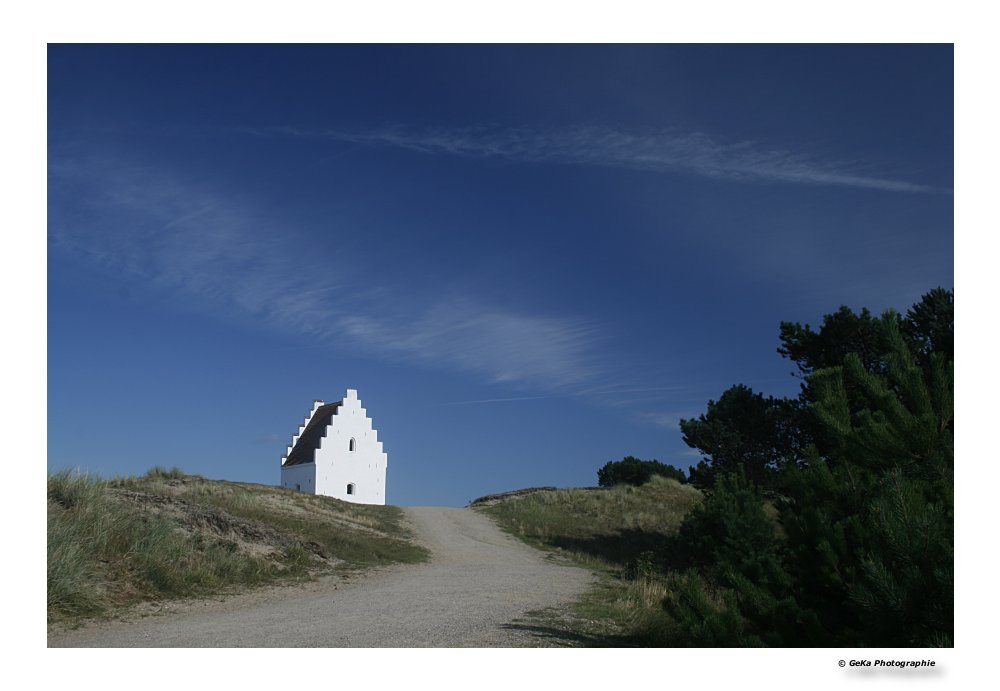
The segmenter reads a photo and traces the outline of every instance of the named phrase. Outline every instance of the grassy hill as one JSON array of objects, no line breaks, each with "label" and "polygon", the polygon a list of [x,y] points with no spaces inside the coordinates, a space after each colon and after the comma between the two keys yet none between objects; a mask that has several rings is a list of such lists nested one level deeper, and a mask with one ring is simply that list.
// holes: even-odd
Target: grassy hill
[{"label": "grassy hill", "polygon": [[413,543],[398,507],[361,505],[269,486],[206,479],[156,467],[144,476],[106,479],[63,471],[48,478],[48,621],[61,622],[108,615],[134,604],[151,600],[212,594],[241,588],[399,562],[421,562],[429,556],[427,550]]},{"label": "grassy hill", "polygon": [[665,559],[682,566],[685,555],[676,551],[676,535],[684,516],[702,501],[702,493],[695,488],[656,475],[644,486],[619,485],[609,488],[552,489],[540,488],[478,498],[470,506],[494,518],[502,528],[532,545],[588,567],[602,575],[598,585],[575,604],[570,617],[539,611],[530,627],[561,641],[593,645],[676,645],[676,627],[663,610],[662,602],[674,578],[654,566]]}]

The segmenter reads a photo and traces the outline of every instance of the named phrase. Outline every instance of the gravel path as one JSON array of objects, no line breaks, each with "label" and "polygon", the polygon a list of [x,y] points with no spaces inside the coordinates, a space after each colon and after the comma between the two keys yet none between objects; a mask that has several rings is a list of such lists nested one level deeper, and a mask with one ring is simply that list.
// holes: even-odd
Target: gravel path
[{"label": "gravel path", "polygon": [[133,622],[113,622],[49,636],[49,647],[487,647],[539,645],[524,629],[505,626],[528,611],[567,603],[589,587],[593,576],[585,569],[546,562],[542,554],[501,532],[489,519],[468,509],[409,507],[404,509],[420,539],[433,553],[428,564],[397,566],[343,580],[243,595],[217,602],[204,602],[185,611],[143,618]]}]

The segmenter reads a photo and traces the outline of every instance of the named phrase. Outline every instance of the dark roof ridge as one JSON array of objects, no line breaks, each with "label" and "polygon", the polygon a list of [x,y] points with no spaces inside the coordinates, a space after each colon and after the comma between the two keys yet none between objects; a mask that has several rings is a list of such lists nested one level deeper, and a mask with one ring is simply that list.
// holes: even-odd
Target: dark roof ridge
[{"label": "dark roof ridge", "polygon": [[316,450],[318,449],[322,439],[326,436],[326,431],[331,423],[331,419],[343,402],[342,400],[318,407],[300,436],[291,452],[282,467],[304,464],[314,463]]}]

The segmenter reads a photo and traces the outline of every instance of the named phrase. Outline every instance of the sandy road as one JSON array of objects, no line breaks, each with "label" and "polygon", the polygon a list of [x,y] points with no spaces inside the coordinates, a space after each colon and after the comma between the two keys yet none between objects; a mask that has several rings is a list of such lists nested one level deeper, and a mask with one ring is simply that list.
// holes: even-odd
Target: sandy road
[{"label": "sandy road", "polygon": [[489,519],[470,510],[435,507],[409,507],[404,509],[421,542],[433,551],[430,564],[397,566],[344,581],[304,589],[286,588],[279,595],[260,598],[250,594],[186,612],[147,617],[134,622],[113,622],[49,636],[49,647],[443,647],[533,645],[528,633],[504,626],[531,610],[564,604],[583,592],[593,580],[590,572],[582,568],[552,564],[539,553],[501,532]]}]

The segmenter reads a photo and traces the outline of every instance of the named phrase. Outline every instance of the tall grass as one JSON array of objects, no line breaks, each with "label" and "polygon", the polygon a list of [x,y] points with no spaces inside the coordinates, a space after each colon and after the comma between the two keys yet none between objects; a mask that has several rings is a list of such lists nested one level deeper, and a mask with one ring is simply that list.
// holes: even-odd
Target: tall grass
[{"label": "tall grass", "polygon": [[118,532],[117,520],[106,506],[103,481],[87,475],[74,475],[67,470],[48,477],[47,583],[49,611],[67,614],[90,614],[102,610],[107,595],[99,577],[100,557],[111,533]]},{"label": "tall grass", "polygon": [[[244,486],[186,475],[179,469],[155,468],[142,477],[106,479],[67,470],[48,475],[48,607],[50,621],[105,615],[118,608],[143,601],[211,593],[237,586],[251,586],[287,577],[297,577],[338,564],[360,566],[426,559],[428,551],[411,543],[397,507],[358,507],[356,523],[332,522],[326,518],[333,512],[354,519],[353,505],[262,486]],[[296,512],[286,512],[288,506],[301,508]]]},{"label": "tall grass", "polygon": [[177,466],[174,466],[169,469],[162,466],[154,466],[147,471],[146,476],[147,478],[156,479],[180,479],[185,477],[186,475],[182,469]]},{"label": "tall grass", "polygon": [[584,560],[596,559],[621,566],[645,552],[662,546],[666,538],[675,535],[687,513],[701,502],[702,496],[698,490],[663,477],[656,476],[644,486],[620,485],[601,490],[579,489],[565,489],[541,493],[478,509],[492,516],[507,530],[537,546],[560,549]]},{"label": "tall grass", "polygon": [[547,623],[551,627],[569,627],[568,638],[585,636],[606,645],[674,645],[678,629],[662,608],[663,599],[674,585],[672,576],[664,574],[658,565],[675,557],[671,552],[676,544],[676,536],[685,516],[703,500],[698,489],[655,475],[646,485],[638,486],[620,485],[605,489],[566,489],[535,494],[476,509],[491,516],[506,530],[534,546],[561,554],[602,574],[600,582],[574,605],[575,621],[560,620]]},{"label": "tall grass", "polygon": [[303,571],[308,561],[301,550],[288,549],[279,561],[243,554],[224,542],[206,540],[202,536],[185,534],[174,520],[148,513],[117,499],[107,491],[108,483],[96,477],[64,470],[50,476],[48,482],[48,609],[53,617],[102,614],[115,606],[158,597],[191,595],[228,586],[257,584],[284,573]]}]

